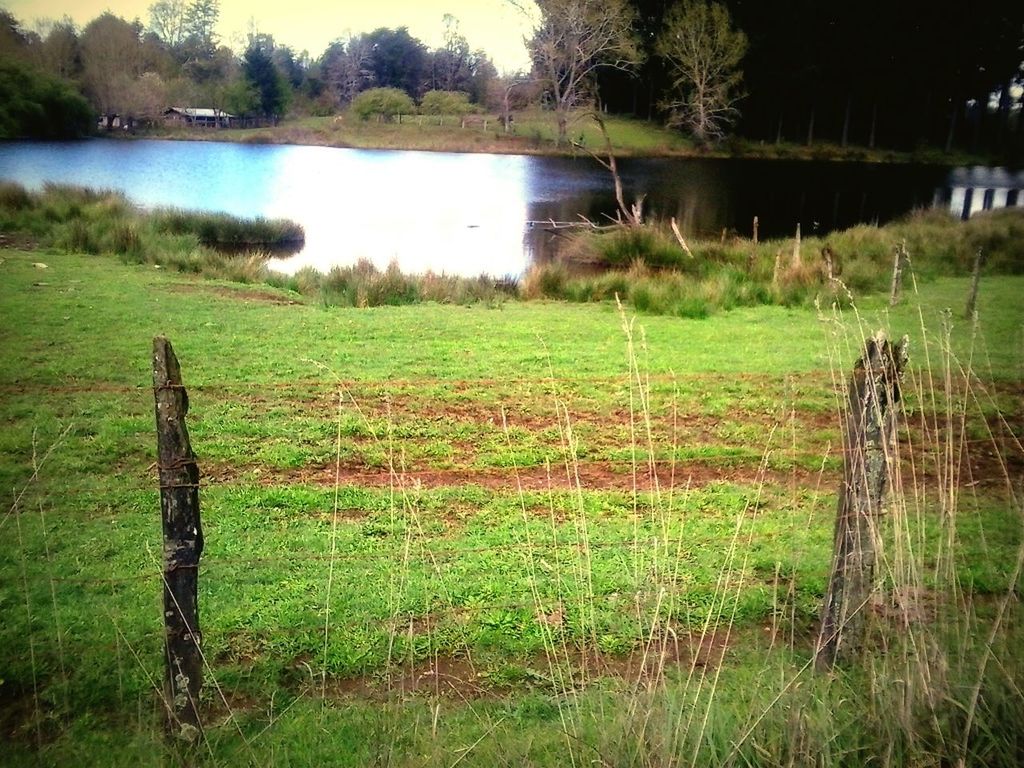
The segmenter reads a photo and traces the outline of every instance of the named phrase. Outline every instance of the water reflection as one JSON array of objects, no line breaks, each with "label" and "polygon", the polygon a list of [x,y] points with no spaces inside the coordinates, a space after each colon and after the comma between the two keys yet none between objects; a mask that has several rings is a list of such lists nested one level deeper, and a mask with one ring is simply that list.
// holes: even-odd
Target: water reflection
[{"label": "water reflection", "polygon": [[[0,143],[0,176],[36,188],[49,181],[123,190],[134,202],[147,207],[167,206],[296,219],[305,227],[307,241],[299,255],[271,260],[272,268],[291,273],[308,265],[323,271],[364,258],[383,268],[393,259],[405,271],[497,276],[521,274],[532,260],[551,259],[565,239],[544,226],[530,226],[529,222],[590,220],[601,224],[616,211],[610,175],[590,157],[554,158],[501,155],[382,151],[196,142],[91,140],[71,143]],[[758,216],[761,237],[790,236],[799,221],[805,233],[822,233],[859,222],[886,221],[914,208],[938,204],[961,210],[1000,204],[1024,204],[1024,198],[1005,185],[967,200],[961,175],[969,182],[978,172],[928,166],[740,160],[622,159],[620,165],[628,201],[645,194],[647,215],[676,218],[686,236],[718,236],[724,231],[750,236],[753,217]]]},{"label": "water reflection", "polygon": [[432,270],[465,275],[489,274],[517,274],[524,268],[523,223],[527,216],[523,192],[527,158],[510,156],[374,151],[340,151],[326,148],[282,147],[284,160],[272,186],[274,193],[265,209],[268,215],[292,218],[305,223],[307,236],[305,249],[295,257],[271,260],[270,268],[289,273],[308,266],[325,271],[335,264],[367,259],[383,269],[393,259],[407,272]]}]

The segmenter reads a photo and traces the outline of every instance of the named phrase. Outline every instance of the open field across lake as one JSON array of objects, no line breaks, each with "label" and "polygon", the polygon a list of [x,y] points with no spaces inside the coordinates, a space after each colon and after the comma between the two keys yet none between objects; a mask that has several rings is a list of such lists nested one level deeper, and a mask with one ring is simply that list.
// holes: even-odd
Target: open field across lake
[{"label": "open field across lake", "polygon": [[[146,765],[170,761],[161,734],[161,548],[150,354],[153,335],[165,334],[176,347],[190,401],[189,427],[203,478],[201,495],[206,546],[200,570],[200,609],[207,669],[202,706],[207,729],[193,762],[212,765],[665,765],[1016,764],[1019,754],[1021,606],[1007,591],[1020,586],[1024,403],[1024,276],[984,278],[975,323],[962,317],[970,280],[936,277],[893,309],[880,299],[862,299],[856,309],[755,307],[696,320],[625,313],[606,303],[508,302],[498,305],[329,308],[279,288],[198,279],[106,257],[0,250],[0,479],[11,503],[0,506],[0,648],[0,721],[11,764]],[[820,677],[810,670],[815,628],[827,582],[841,458],[841,390],[866,337],[879,328],[912,339],[891,505],[882,527],[879,602],[871,606],[871,653],[863,666]]]}]

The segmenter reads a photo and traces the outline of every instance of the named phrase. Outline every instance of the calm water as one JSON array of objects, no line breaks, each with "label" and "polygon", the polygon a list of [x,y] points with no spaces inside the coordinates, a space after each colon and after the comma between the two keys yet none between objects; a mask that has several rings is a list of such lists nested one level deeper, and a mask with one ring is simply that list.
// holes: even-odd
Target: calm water
[{"label": "calm water", "polygon": [[[552,158],[503,155],[431,153],[199,142],[89,140],[69,143],[0,143],[0,177],[39,189],[46,181],[118,189],[144,207],[170,206],[226,212],[243,216],[289,217],[304,224],[307,240],[300,254],[272,261],[273,268],[289,272],[310,264],[322,270],[366,257],[382,267],[393,259],[407,272],[440,271],[462,275],[522,273],[532,259],[551,258],[561,238],[530,222],[578,221],[580,213],[597,222],[615,211],[610,175],[590,158]],[[917,207],[930,205],[940,197],[950,171],[934,167],[773,161],[640,159],[620,161],[628,198],[645,193],[647,214],[676,217],[687,235],[720,233],[724,227],[749,236],[754,215],[759,216],[761,237],[792,233],[798,220],[805,234],[848,226],[859,221],[886,221]]]}]

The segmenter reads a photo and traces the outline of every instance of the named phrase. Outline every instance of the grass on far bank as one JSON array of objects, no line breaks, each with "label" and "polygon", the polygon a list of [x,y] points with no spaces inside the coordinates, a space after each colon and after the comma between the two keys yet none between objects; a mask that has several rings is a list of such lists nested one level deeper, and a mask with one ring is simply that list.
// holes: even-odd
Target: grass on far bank
[{"label": "grass on far bank", "polygon": [[[17,492],[0,513],[0,607],[0,718],[7,765],[192,765],[645,766],[1019,765],[1022,667],[1018,561],[1024,520],[1019,504],[1023,276],[987,281],[979,298],[978,325],[949,321],[943,309],[960,303],[968,280],[950,276],[923,283],[897,308],[871,298],[850,311],[748,306],[704,320],[620,316],[610,305],[540,302],[352,308],[282,303],[283,290],[210,281],[90,254],[0,251],[0,312],[15,319],[1,327],[0,484]],[[827,676],[811,672],[813,633],[828,574],[839,468],[840,389],[864,336],[879,326],[911,335],[912,356],[900,419],[900,467],[880,533],[879,586],[866,659]],[[199,591],[205,655],[204,740],[187,756],[163,741],[161,722],[160,538],[149,353],[154,334],[166,332],[177,350],[190,400],[189,429],[200,462],[205,539]]]},{"label": "grass on far bank", "polygon": [[[407,115],[389,122],[364,121],[346,112],[337,115],[288,118],[269,128],[212,130],[159,126],[141,133],[145,136],[178,139],[404,150],[561,155],[581,152],[570,145],[557,143],[557,122],[553,112],[534,108],[514,114],[515,128],[507,134],[494,114],[471,115],[463,126],[463,116]],[[613,148],[618,156],[677,157],[727,157],[769,159],[871,162],[909,162],[960,165],[985,163],[987,159],[958,152],[950,153],[926,146],[911,153],[818,141],[810,146],[788,142],[760,142],[734,137],[710,147],[701,146],[685,135],[653,121],[619,115],[603,115]],[[570,121],[569,140],[603,153],[604,139],[589,113],[581,110]]]}]

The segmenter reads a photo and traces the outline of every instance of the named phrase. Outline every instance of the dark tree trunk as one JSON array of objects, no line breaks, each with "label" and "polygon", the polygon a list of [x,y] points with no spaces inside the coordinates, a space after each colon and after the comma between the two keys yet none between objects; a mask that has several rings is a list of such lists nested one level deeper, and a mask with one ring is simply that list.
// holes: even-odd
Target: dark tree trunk
[{"label": "dark tree trunk", "polygon": [[952,107],[946,139],[945,146],[945,152],[947,153],[951,152],[954,143],[959,109],[955,100],[954,101]]},{"label": "dark tree trunk", "polygon": [[852,96],[847,97],[841,139],[841,146],[844,148],[848,146],[849,127],[851,118],[852,106]]}]

